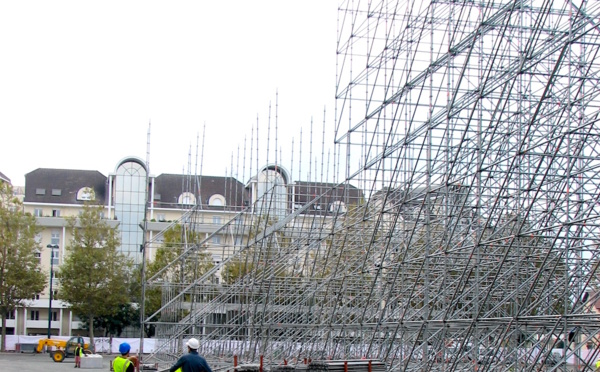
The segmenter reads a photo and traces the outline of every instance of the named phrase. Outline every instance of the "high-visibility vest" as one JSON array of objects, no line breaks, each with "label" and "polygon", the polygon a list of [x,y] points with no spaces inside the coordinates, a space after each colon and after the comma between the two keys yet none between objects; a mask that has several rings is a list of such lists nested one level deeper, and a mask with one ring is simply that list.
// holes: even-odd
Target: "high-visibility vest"
[{"label": "high-visibility vest", "polygon": [[75,350],[75,355],[77,356],[81,356],[79,357],[83,356],[83,347],[77,347]]},{"label": "high-visibility vest", "polygon": [[114,372],[126,372],[128,366],[131,362],[131,361],[127,359],[120,356],[118,356],[114,359],[113,364],[113,368]]},{"label": "high-visibility vest", "polygon": [[600,360],[598,360],[595,365],[597,367],[595,368],[600,368]]}]

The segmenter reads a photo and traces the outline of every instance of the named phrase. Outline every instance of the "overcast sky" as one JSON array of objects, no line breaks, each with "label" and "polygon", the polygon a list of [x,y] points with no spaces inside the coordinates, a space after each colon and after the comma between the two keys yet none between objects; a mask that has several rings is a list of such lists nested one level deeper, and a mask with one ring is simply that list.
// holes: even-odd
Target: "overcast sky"
[{"label": "overcast sky", "polygon": [[[192,146],[192,172],[201,166],[203,175],[230,175],[233,154],[234,169],[242,165],[244,143],[249,153],[251,130],[258,120],[260,138],[266,138],[269,110],[271,104],[271,152],[274,145],[275,103],[278,91],[278,145],[285,158],[290,156],[291,138],[298,147],[300,126],[306,143],[312,117],[316,132],[322,133],[324,117],[329,133],[333,131],[336,59],[337,1],[331,0],[137,1],[23,1],[0,2],[0,124],[1,128],[0,169],[16,185],[24,185],[24,174],[41,167],[96,170],[107,176],[119,161],[128,155],[146,159],[148,125],[151,121],[150,164],[152,174],[188,172],[188,153]],[[204,161],[195,161],[197,136],[201,136],[205,125]]]}]

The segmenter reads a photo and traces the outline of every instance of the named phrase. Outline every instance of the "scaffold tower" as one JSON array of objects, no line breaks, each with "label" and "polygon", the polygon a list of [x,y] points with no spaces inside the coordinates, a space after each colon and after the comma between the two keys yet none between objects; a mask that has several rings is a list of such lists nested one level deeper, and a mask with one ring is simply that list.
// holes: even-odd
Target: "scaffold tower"
[{"label": "scaffold tower", "polygon": [[[182,227],[177,256],[147,278],[148,292],[160,293],[161,307],[145,321],[155,328],[158,345],[153,358],[167,366],[184,352],[184,341],[191,336],[201,340],[201,352],[216,368],[232,366],[234,359],[271,366],[298,365],[311,361],[364,359],[382,361],[389,371],[487,371],[594,370],[600,343],[599,239],[600,129],[598,122],[600,98],[600,1],[388,1],[346,0],[338,5],[337,84],[333,154],[322,155],[319,178],[313,161],[298,160],[298,176],[306,181],[291,182],[279,163],[256,169],[250,183],[258,191],[247,206],[212,235],[201,234],[200,208],[192,208],[177,224]],[[218,246],[222,262],[202,264],[215,234],[231,237]]]}]

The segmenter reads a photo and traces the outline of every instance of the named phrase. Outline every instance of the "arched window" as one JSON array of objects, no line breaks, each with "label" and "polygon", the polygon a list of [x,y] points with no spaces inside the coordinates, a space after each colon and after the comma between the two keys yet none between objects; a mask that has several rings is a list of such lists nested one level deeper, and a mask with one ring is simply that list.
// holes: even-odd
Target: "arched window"
[{"label": "arched window", "polygon": [[213,194],[209,199],[208,204],[211,206],[224,206],[226,205],[226,201],[224,197],[222,195],[218,194]]},{"label": "arched window", "polygon": [[[268,167],[260,171],[257,177],[257,196],[268,202],[269,203],[260,203],[260,208],[269,208],[270,210],[269,214],[273,215],[276,217],[282,217],[286,212],[288,200],[286,178],[281,168],[275,167]],[[258,210],[257,213],[261,214],[266,212]]]},{"label": "arched window", "polygon": [[140,223],[144,221],[145,213],[145,207],[147,200],[147,171],[144,161],[133,157],[128,157],[119,162],[112,177],[112,182],[114,201],[114,217],[120,221],[119,226],[121,242],[119,250],[123,253],[132,258],[135,264],[140,264],[142,259],[142,255],[140,251],[140,246],[144,240],[144,233],[140,227]]},{"label": "arched window", "polygon": [[340,201],[335,201],[331,203],[329,208],[329,212],[338,214],[342,214],[347,212],[347,208],[344,202]]},{"label": "arched window", "polygon": [[93,188],[89,187],[84,187],[80,189],[79,189],[77,193],[76,199],[79,200],[84,201],[88,201],[95,200],[95,194]]},{"label": "arched window", "polygon": [[178,204],[189,205],[194,205],[196,204],[196,200],[194,195],[192,193],[188,192],[185,192],[181,194],[178,199]]}]

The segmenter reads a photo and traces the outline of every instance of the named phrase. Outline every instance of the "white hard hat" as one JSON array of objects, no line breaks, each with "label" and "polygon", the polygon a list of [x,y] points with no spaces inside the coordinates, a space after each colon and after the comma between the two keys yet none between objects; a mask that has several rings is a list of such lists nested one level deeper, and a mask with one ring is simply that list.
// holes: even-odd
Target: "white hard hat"
[{"label": "white hard hat", "polygon": [[186,345],[190,348],[196,350],[199,348],[199,341],[195,338],[191,338],[191,339],[187,341]]}]

